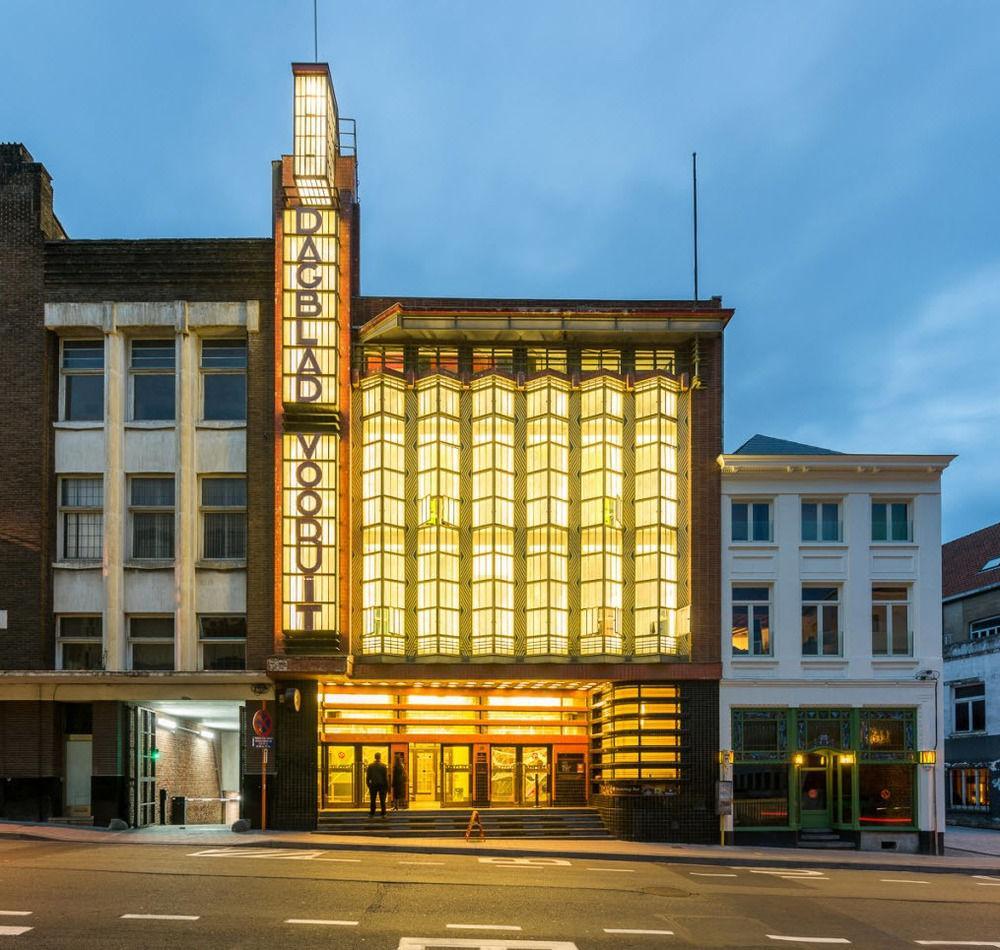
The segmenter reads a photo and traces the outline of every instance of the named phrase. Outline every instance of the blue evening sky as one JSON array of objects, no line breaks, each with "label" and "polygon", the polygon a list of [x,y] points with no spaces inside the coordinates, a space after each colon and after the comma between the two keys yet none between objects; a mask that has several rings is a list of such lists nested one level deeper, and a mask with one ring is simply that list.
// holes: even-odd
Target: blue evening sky
[{"label": "blue evening sky", "polygon": [[[331,63],[342,114],[358,120],[363,229],[362,290],[374,294],[685,298],[691,295],[690,152],[699,151],[702,297],[719,294],[738,311],[726,338],[726,450],[759,432],[849,451],[959,453],[944,480],[944,537],[948,539],[1000,520],[1000,56],[1000,2],[707,2],[551,0],[319,0],[320,58]],[[54,177],[57,212],[72,237],[237,236],[269,234],[270,160],[291,149],[291,60],[312,60],[312,0],[38,0],[6,6],[0,38],[0,140],[23,141]]]}]

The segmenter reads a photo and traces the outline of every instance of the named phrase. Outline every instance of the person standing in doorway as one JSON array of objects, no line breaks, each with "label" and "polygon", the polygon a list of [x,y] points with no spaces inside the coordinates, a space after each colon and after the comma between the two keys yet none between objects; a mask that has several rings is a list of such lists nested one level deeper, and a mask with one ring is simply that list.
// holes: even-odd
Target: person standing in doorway
[{"label": "person standing in doorway", "polygon": [[401,803],[405,804],[407,785],[407,779],[402,752],[397,752],[395,757],[392,774],[392,794],[393,810],[399,810]]},{"label": "person standing in doorway", "polygon": [[387,767],[381,760],[381,753],[375,753],[373,762],[366,769],[366,782],[370,796],[370,818],[374,818],[376,805],[376,797],[379,799],[382,819],[386,818],[386,795],[389,788],[389,779]]}]

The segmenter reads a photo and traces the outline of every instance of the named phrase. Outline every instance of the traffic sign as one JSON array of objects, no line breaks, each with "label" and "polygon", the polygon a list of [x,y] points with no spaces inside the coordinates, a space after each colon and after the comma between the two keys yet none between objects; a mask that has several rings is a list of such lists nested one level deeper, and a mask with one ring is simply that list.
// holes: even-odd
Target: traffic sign
[{"label": "traffic sign", "polygon": [[269,736],[265,737],[257,736],[252,737],[252,749],[273,750],[274,746],[274,738]]},{"label": "traffic sign", "polygon": [[254,714],[252,718],[252,727],[256,736],[261,737],[267,737],[271,736],[273,729],[273,722],[271,717],[267,711],[263,709],[258,709]]}]

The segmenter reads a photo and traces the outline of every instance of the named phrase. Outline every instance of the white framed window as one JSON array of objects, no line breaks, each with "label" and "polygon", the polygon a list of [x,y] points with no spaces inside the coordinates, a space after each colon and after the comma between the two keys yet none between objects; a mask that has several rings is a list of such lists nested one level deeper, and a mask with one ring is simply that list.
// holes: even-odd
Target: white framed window
[{"label": "white framed window", "polygon": [[840,589],[835,586],[803,585],[801,613],[802,619],[802,655],[806,657],[811,656],[839,656],[841,652],[840,614]]},{"label": "white framed window", "polygon": [[771,607],[771,588],[766,586],[732,586],[731,635],[732,656],[755,656],[764,657],[772,655],[773,647],[770,619]]},{"label": "white framed window", "polygon": [[980,682],[971,684],[953,686],[953,729],[954,733],[980,732],[986,730],[985,684]]},{"label": "white framed window", "polygon": [[57,646],[58,668],[62,670],[104,670],[103,628],[101,615],[61,615],[57,618]]},{"label": "white framed window", "polygon": [[949,808],[973,811],[988,811],[990,804],[990,770],[986,768],[949,768]]},{"label": "white framed window", "polygon": [[176,348],[174,339],[151,340],[133,339],[130,345],[130,366],[129,370],[131,419],[135,421],[174,421],[176,416]]},{"label": "white framed window", "polygon": [[239,615],[200,615],[199,619],[199,637],[201,652],[201,669],[207,671],[246,670],[246,638],[247,634],[246,617]]},{"label": "white framed window", "polygon": [[910,502],[906,500],[879,500],[873,499],[871,505],[871,538],[873,542],[911,542],[913,537],[913,531]]},{"label": "white framed window", "polygon": [[60,408],[60,418],[65,421],[104,421],[104,339],[90,340],[62,340]]},{"label": "white framed window", "polygon": [[910,623],[909,587],[905,585],[872,585],[872,650],[874,656],[912,656],[912,641]]},{"label": "white framed window", "polygon": [[202,398],[202,419],[209,421],[247,421],[247,343],[245,339],[203,339],[201,344]]},{"label": "white framed window", "polygon": [[103,547],[103,477],[82,477],[61,477],[59,483],[59,506],[60,528],[59,551],[61,560],[101,560]]},{"label": "white framed window", "polygon": [[1000,635],[1000,616],[994,616],[973,621],[969,625],[969,640],[977,640]]},{"label": "white framed window", "polygon": [[740,499],[731,501],[731,541],[736,542],[771,542],[773,538],[772,505],[770,500],[756,500]]},{"label": "white framed window", "polygon": [[203,478],[201,482],[201,503],[203,530],[202,557],[207,560],[244,560],[246,556],[247,539],[246,494],[246,478],[242,476],[214,476]]},{"label": "white framed window", "polygon": [[137,671],[171,671],[175,669],[174,645],[174,617],[170,615],[135,615],[128,618],[129,636],[129,669]]},{"label": "white framed window", "polygon": [[175,494],[174,478],[159,476],[131,476],[129,480],[130,558],[140,560],[170,560],[174,558]]},{"label": "white framed window", "polygon": [[808,542],[840,543],[843,539],[840,501],[834,500],[802,500],[801,505],[801,541]]}]

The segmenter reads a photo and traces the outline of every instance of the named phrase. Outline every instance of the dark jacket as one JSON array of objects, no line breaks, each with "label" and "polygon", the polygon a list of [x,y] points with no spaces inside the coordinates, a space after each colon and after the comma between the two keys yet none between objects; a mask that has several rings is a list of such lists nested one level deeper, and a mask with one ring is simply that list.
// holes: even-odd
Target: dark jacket
[{"label": "dark jacket", "polygon": [[392,781],[392,790],[395,798],[401,800],[406,797],[407,785],[406,772],[401,758],[397,758],[393,766]]},{"label": "dark jacket", "polygon": [[366,775],[366,784],[371,789],[388,791],[389,787],[389,780],[387,767],[381,762],[374,762],[367,766]]}]

